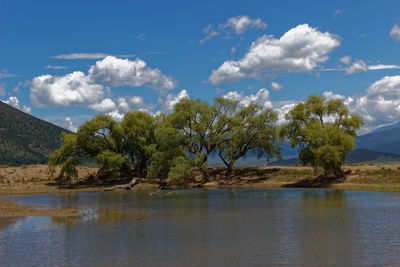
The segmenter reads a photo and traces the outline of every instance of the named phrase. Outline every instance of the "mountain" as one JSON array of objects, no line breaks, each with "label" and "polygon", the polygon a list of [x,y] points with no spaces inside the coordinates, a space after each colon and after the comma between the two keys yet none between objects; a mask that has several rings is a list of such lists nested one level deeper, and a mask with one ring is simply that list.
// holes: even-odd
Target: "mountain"
[{"label": "mountain", "polygon": [[358,137],[355,141],[356,149],[367,149],[376,151],[380,152],[395,153],[400,153],[400,128],[393,128],[391,129],[369,133]]},{"label": "mountain", "polygon": [[376,133],[388,130],[395,128],[400,128],[400,122],[396,122],[398,123],[394,123],[390,125],[380,127],[370,132],[371,133]]},{"label": "mountain", "polygon": [[12,107],[0,101],[0,164],[6,164],[16,166],[23,164],[43,164],[47,163],[49,156],[54,150],[62,146],[61,136],[61,132],[69,132],[69,131],[45,121],[41,120]]},{"label": "mountain", "polygon": [[[346,162],[349,163],[367,163],[365,162],[373,163],[396,162],[400,161],[400,154],[383,152],[379,152],[366,149],[356,149],[347,155]],[[291,157],[293,158],[284,159],[277,161],[272,162],[270,165],[275,166],[289,166],[297,164],[297,165],[301,164],[298,157]]]}]

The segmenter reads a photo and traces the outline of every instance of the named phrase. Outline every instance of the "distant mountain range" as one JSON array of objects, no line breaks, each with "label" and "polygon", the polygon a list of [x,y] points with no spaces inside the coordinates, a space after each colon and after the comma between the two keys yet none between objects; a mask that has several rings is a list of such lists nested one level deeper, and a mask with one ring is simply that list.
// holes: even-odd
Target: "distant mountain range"
[{"label": "distant mountain range", "polygon": [[41,120],[12,107],[0,101],[0,165],[5,164],[17,166],[23,164],[44,164],[48,162],[49,155],[56,149],[62,146],[61,133],[64,132],[69,132],[69,131],[45,121]]}]

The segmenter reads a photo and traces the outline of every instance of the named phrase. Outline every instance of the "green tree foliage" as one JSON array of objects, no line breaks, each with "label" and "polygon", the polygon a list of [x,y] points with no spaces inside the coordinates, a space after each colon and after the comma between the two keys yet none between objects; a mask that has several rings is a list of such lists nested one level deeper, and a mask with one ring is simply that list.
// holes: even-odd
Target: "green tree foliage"
[{"label": "green tree foliage", "polygon": [[338,176],[344,176],[340,166],[345,162],[346,156],[354,147],[354,140],[356,136],[356,132],[363,124],[363,120],[360,116],[349,113],[342,100],[334,99],[327,101],[323,96],[311,95],[306,102],[297,104],[286,116],[288,123],[281,128],[280,135],[282,139],[287,139],[293,147],[298,145],[300,150],[299,158],[302,164],[323,168],[327,174],[332,173]]},{"label": "green tree foliage", "polygon": [[227,139],[226,142],[222,142],[219,147],[219,156],[227,167],[226,178],[230,179],[235,162],[240,158],[245,156],[250,152],[257,154],[258,159],[259,158],[267,154],[268,159],[276,156],[280,157],[280,149],[276,142],[277,138],[277,131],[275,126],[277,119],[277,114],[271,109],[265,109],[264,111],[261,105],[252,104],[239,110],[232,118],[231,122],[232,126]]},{"label": "green tree foliage", "polygon": [[174,112],[167,117],[167,121],[172,128],[176,129],[179,137],[179,142],[184,148],[186,152],[190,154],[193,158],[194,165],[198,167],[203,173],[206,182],[208,180],[207,163],[208,159],[211,154],[216,152],[218,147],[228,139],[230,131],[233,126],[231,122],[233,113],[236,107],[237,103],[223,98],[216,98],[214,103],[211,107],[208,103],[199,100],[183,99],[175,105]]},{"label": "green tree foliage", "polygon": [[[176,183],[178,179],[177,176],[179,176],[178,169],[182,169],[180,168],[176,169],[177,165],[184,161],[182,159],[186,159],[186,165],[189,165],[189,167],[181,173],[181,177],[186,174],[190,175],[191,170],[192,166],[189,159],[185,155],[185,150],[181,143],[181,137],[177,129],[174,128],[167,122],[165,114],[161,114],[157,119],[157,126],[155,131],[156,149],[152,156],[152,165],[148,177],[151,179],[160,179],[161,181],[165,179],[170,178],[175,181],[172,183]],[[170,172],[175,167],[174,174],[173,176]],[[182,160],[177,160],[180,158]]]},{"label": "green tree foliage", "polygon": [[94,159],[100,167],[99,172],[100,176],[108,176],[142,177],[146,175],[146,172],[155,149],[155,120],[151,115],[145,112],[136,111],[134,112],[128,112],[121,123],[116,122],[110,116],[99,115],[80,126],[76,134],[64,134],[63,139],[64,145],[53,153],[50,158],[50,165],[61,165],[62,168],[60,176],[72,177],[76,173],[75,166],[80,163],[82,159],[89,158]]}]

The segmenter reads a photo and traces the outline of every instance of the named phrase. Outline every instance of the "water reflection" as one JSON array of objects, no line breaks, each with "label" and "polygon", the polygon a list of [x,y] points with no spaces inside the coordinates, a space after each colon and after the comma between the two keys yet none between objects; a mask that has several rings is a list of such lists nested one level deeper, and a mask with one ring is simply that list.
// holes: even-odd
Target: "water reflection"
[{"label": "water reflection", "polygon": [[28,259],[31,264],[62,265],[187,265],[191,266],[218,265],[236,266],[241,265],[283,265],[340,266],[373,264],[378,265],[400,265],[400,245],[399,240],[400,198],[395,194],[385,193],[336,191],[332,190],[298,189],[269,190],[265,189],[219,189],[215,190],[196,190],[164,191],[152,196],[148,191],[127,192],[88,193],[65,195],[36,196],[21,200],[42,205],[76,206],[88,212],[87,216],[71,218],[24,218],[19,223],[20,227],[7,227],[0,231],[0,244],[7,243],[7,252],[0,250],[0,263],[19,265]]}]

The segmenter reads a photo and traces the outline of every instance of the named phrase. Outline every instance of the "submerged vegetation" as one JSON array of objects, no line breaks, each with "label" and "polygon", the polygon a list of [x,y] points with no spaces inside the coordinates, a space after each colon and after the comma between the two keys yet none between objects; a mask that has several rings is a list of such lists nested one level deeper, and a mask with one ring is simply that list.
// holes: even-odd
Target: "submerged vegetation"
[{"label": "submerged vegetation", "polygon": [[145,179],[174,184],[181,182],[192,182],[194,178],[193,171],[202,173],[201,185],[210,181],[208,162],[211,156],[218,156],[226,166],[224,179],[229,182],[232,178],[235,162],[250,153],[258,157],[277,158],[281,157],[278,139],[289,142],[293,147],[299,146],[301,164],[323,169],[325,174],[344,175],[341,167],[348,153],[353,149],[356,132],[364,123],[361,117],[349,113],[341,100],[326,100],[321,96],[311,95],[307,102],[299,104],[285,116],[288,124],[277,126],[277,113],[273,110],[256,104],[240,107],[237,101],[232,101],[225,98],[215,98],[213,105],[199,100],[183,99],[175,105],[173,113],[153,116],[143,111],[128,112],[122,121],[118,122],[106,115],[99,115],[80,126],[76,134],[63,133],[64,145],[50,156],[50,166],[61,165],[59,181],[66,181],[77,175],[76,166],[86,160],[95,161],[99,167],[98,177],[120,177]]}]

